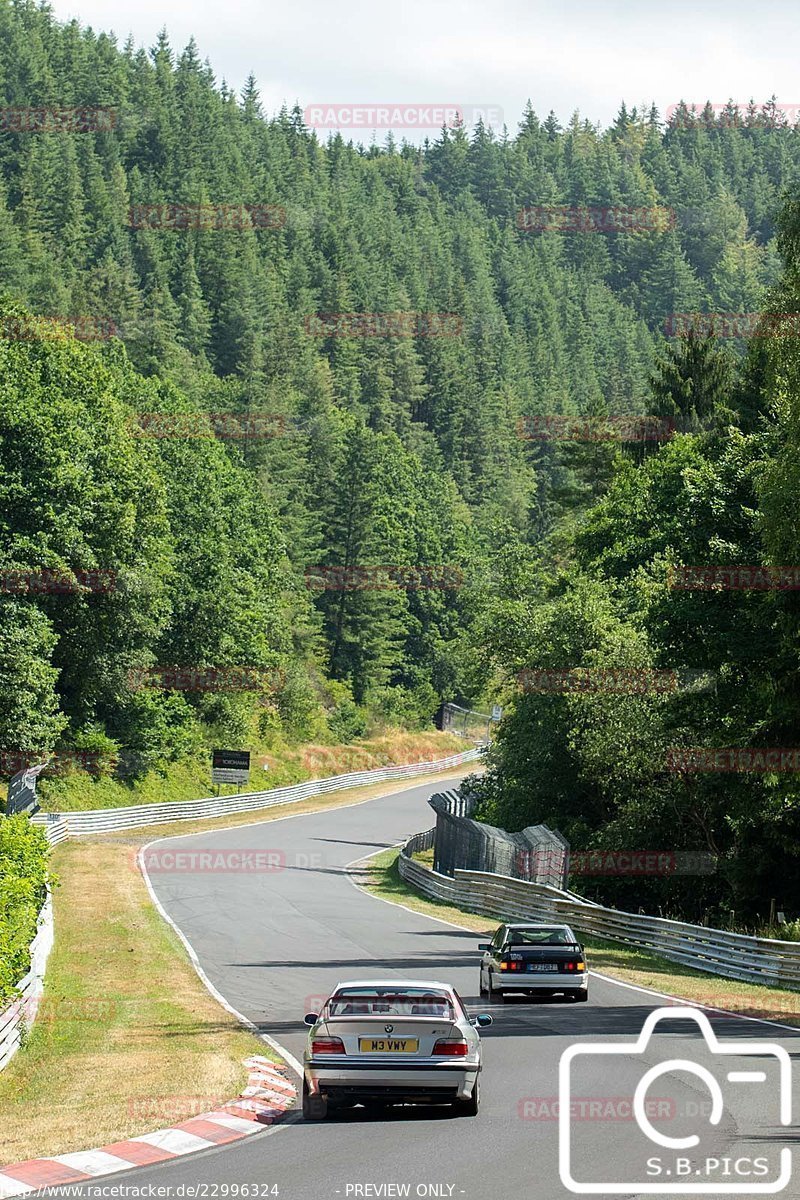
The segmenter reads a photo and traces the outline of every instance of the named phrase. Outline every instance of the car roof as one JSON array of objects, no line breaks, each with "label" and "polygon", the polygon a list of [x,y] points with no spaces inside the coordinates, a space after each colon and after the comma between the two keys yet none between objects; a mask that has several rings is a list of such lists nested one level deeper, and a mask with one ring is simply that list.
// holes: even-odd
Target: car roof
[{"label": "car roof", "polygon": [[504,927],[511,929],[568,929],[572,928],[565,923],[553,922],[528,922],[524,923],[504,923]]},{"label": "car roof", "polygon": [[450,984],[432,980],[406,979],[385,979],[371,980],[360,979],[340,982],[332,989],[332,994],[343,989],[357,988],[372,989],[384,988],[399,991],[410,988],[417,989],[427,989],[436,988],[452,995],[453,989]]}]

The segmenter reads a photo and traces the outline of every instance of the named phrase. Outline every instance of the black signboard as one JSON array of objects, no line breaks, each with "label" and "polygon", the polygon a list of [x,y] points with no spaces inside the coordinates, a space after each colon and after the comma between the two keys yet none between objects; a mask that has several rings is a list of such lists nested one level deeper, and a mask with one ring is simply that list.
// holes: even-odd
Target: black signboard
[{"label": "black signboard", "polygon": [[250,752],[234,750],[214,750],[212,760],[212,783],[234,783],[239,784],[248,782],[250,767]]}]

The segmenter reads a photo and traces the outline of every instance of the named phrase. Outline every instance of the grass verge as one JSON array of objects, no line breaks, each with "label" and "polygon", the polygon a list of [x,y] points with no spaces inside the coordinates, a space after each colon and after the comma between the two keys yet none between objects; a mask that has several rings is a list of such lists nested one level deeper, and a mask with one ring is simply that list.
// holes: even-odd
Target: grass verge
[{"label": "grass verge", "polygon": [[[307,780],[392,765],[440,759],[467,749],[463,739],[437,731],[412,732],[387,729],[377,736],[347,745],[302,744],[293,746],[276,739],[270,749],[252,749],[250,780],[245,790],[257,791],[286,786]],[[210,752],[151,771],[135,781],[124,781],[109,775],[96,776],[86,771],[73,771],[60,777],[41,779],[37,790],[44,811],[75,811],[190,800],[213,795],[215,788],[211,781]],[[221,795],[236,794],[235,785],[221,785]]]},{"label": "grass verge", "polygon": [[[687,968],[651,953],[587,935],[583,939],[588,952],[590,968],[625,982],[667,993],[693,1003],[726,1009],[741,1015],[758,1017],[800,1027],[800,995],[787,990],[737,982]],[[397,865],[399,849],[394,847],[366,861],[357,881],[382,898],[472,930],[478,935],[493,933],[498,924],[497,919],[484,914],[471,913],[420,895],[400,877]],[[416,860],[432,866],[432,850],[413,855]]]},{"label": "grass verge", "polygon": [[[135,850],[158,836],[210,831],[354,804],[399,790],[396,781],[212,821],[193,821],[68,842],[54,849],[52,866],[60,884],[54,891],[56,941],[48,964],[43,1007],[24,1048],[0,1076],[0,1164],[90,1148],[180,1122],[238,1095],[248,1079],[242,1060],[253,1052],[275,1057],[264,1043],[246,1030],[211,997],[195,973],[177,936],[158,914],[134,861]],[[433,778],[458,778],[458,771],[409,781],[409,786],[419,786]]]}]

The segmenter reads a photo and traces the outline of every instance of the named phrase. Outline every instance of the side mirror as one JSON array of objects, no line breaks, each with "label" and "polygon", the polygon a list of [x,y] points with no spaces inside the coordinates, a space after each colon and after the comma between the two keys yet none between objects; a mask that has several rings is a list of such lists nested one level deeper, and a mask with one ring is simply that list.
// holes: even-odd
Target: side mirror
[{"label": "side mirror", "polygon": [[471,1019],[471,1023],[474,1027],[481,1028],[487,1027],[493,1024],[493,1017],[489,1014],[480,1014]]},{"label": "side mirror", "polygon": [[490,951],[492,948],[491,943],[478,943],[478,951]]},{"label": "side mirror", "polygon": [[310,1013],[305,1015],[304,1020],[305,1025],[310,1026],[314,1026],[317,1022],[319,1018],[318,1014]]}]

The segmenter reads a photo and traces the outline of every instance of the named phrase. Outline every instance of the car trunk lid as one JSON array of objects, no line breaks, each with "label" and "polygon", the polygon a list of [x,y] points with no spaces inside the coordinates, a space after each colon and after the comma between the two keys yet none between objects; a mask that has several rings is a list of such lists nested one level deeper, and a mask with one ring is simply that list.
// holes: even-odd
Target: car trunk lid
[{"label": "car trunk lid", "polygon": [[435,1044],[439,1041],[464,1041],[463,1031],[448,1017],[413,1016],[399,1017],[375,1020],[354,1015],[329,1018],[322,1023],[318,1031],[318,1037],[340,1038],[347,1054],[378,1058],[382,1055],[394,1057],[432,1056]]}]

